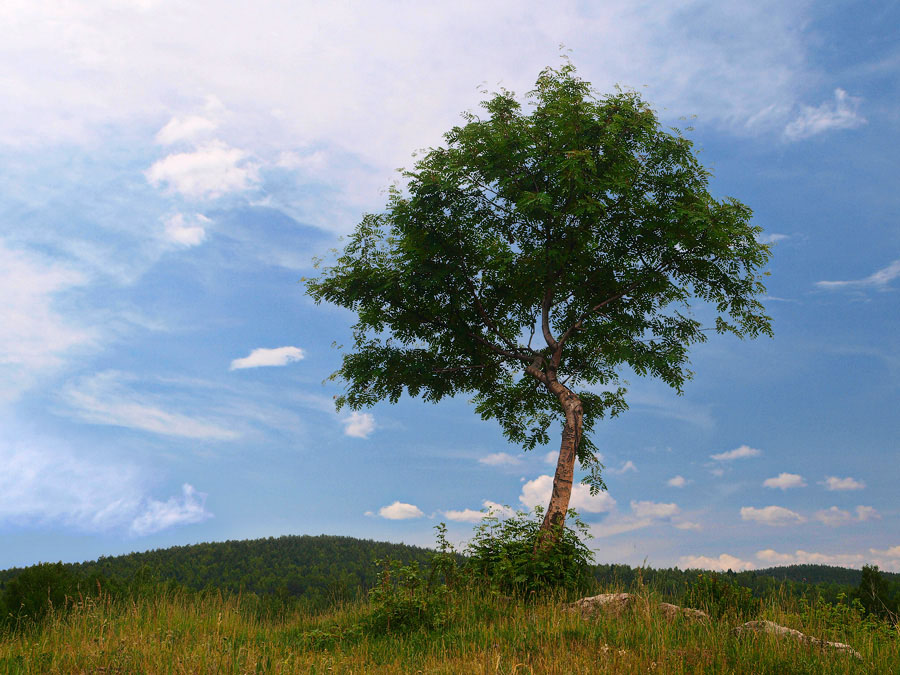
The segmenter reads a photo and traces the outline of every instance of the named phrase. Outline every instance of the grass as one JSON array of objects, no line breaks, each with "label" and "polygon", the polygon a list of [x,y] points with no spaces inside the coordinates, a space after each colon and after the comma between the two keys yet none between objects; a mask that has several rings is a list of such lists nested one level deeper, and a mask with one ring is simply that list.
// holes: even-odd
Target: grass
[{"label": "grass", "polygon": [[440,628],[391,631],[372,622],[374,607],[363,599],[318,615],[296,610],[277,617],[262,615],[251,600],[233,595],[168,591],[139,600],[113,600],[105,596],[81,600],[67,612],[53,612],[41,625],[0,632],[0,675],[27,673],[673,673],[751,673],[755,674],[900,673],[900,637],[895,626],[869,621],[852,610],[809,605],[787,598],[770,600],[758,615],[817,637],[848,643],[862,655],[862,659],[768,636],[736,638],[731,630],[745,618],[728,615],[700,624],[680,619],[670,622],[653,608],[657,597],[645,588],[632,610],[622,616],[585,619],[564,609],[563,597],[548,597],[528,602],[478,590],[457,591],[448,597]]}]

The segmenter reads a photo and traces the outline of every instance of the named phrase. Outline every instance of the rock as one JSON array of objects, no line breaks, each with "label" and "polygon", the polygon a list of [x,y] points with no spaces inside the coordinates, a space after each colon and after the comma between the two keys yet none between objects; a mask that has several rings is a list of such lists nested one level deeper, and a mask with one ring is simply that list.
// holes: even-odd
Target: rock
[{"label": "rock", "polygon": [[583,617],[591,616],[600,613],[609,614],[613,616],[617,616],[634,604],[634,595],[627,593],[608,593],[595,596],[582,598],[568,605],[569,611],[579,611]]},{"label": "rock", "polygon": [[670,603],[661,602],[658,606],[667,619],[672,620],[680,616],[684,618],[696,621],[705,621],[709,619],[709,615],[705,612],[697,609],[681,607]]},{"label": "rock", "polygon": [[862,655],[847,644],[828,641],[813,637],[796,630],[766,620],[748,621],[734,629],[734,633],[739,636],[745,633],[766,633],[791,638],[800,642],[820,647],[824,649],[832,649],[838,651],[848,652],[856,658],[862,660]]},{"label": "rock", "polygon": [[[612,616],[619,616],[626,610],[634,605],[637,596],[627,593],[608,593],[583,598],[568,605],[568,611],[579,611],[584,618],[602,613]],[[669,603],[659,603],[658,608],[665,615],[667,619],[672,620],[679,616],[689,619],[700,621],[709,619],[708,615],[700,610],[680,607]]]}]

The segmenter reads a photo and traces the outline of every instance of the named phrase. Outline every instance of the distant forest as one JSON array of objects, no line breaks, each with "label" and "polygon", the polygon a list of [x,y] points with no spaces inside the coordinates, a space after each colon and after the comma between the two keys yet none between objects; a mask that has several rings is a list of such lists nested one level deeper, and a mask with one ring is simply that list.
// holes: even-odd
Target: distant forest
[{"label": "distant forest", "polygon": [[[105,580],[113,586],[167,583],[197,591],[219,590],[294,600],[312,608],[324,608],[342,600],[353,599],[373,586],[376,578],[375,560],[390,558],[427,567],[433,551],[426,548],[336,536],[294,536],[180,546],[62,565],[80,579]],[[750,589],[754,596],[762,597],[775,592],[835,602],[841,593],[850,596],[860,582],[861,570],[819,565],[795,565],[752,571],[722,574],[731,582]],[[683,598],[703,571],[695,570],[635,568],[625,565],[595,565],[593,574],[604,588],[617,586],[627,590],[644,585],[669,598]],[[900,597],[900,574],[883,572],[882,576],[894,597]],[[0,591],[23,569],[0,570]]]}]

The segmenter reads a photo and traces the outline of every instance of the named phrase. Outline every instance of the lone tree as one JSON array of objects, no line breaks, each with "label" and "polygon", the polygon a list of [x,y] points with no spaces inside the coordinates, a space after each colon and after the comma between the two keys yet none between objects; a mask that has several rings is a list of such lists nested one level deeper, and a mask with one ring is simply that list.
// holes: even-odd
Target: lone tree
[{"label": "lone tree", "polygon": [[689,309],[694,299],[715,310],[714,330],[743,337],[771,334],[770,319],[754,296],[765,291],[760,274],[770,250],[756,239],[761,229],[750,224],[751,209],[734,199],[715,200],[707,190],[710,173],[699,164],[690,142],[677,131],[664,131],[650,107],[633,91],[601,96],[567,64],[541,72],[526,109],[505,89],[481,104],[485,114],[464,113],[465,124],[445,133],[446,146],[431,149],[404,176],[407,188],[391,188],[385,212],[365,215],[341,254],[306,286],[310,296],[351,309],[357,314],[353,346],[334,375],[347,383],[336,405],[359,409],[385,398],[396,403],[404,391],[432,402],[464,392],[472,394],[481,418],[498,420],[507,439],[528,449],[549,442],[548,430],[555,419],[562,423],[562,438],[551,498],[541,530],[556,531],[565,521],[577,458],[593,494],[605,488],[590,432],[597,420],[627,408],[620,379],[623,368],[660,378],[679,392],[692,374],[688,367],[688,346],[707,340],[705,330]]}]

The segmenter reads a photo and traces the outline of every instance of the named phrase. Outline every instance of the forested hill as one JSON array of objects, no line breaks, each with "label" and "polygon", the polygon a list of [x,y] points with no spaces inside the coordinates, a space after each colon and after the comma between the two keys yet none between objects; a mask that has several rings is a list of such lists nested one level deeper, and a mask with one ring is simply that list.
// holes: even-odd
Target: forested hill
[{"label": "forested hill", "polygon": [[[262,539],[195,544],[111,557],[102,557],[96,561],[65,565],[80,576],[99,575],[107,579],[127,581],[142,577],[152,580],[172,580],[191,589],[218,588],[234,591],[306,597],[315,604],[337,597],[354,597],[358,590],[371,587],[375,579],[375,560],[388,557],[405,562],[417,561],[425,565],[432,551],[419,547],[338,536],[308,536],[304,535]],[[22,570],[13,569],[0,572],[0,586]]]},{"label": "forested hill", "polygon": [[[821,565],[804,564],[769,568],[755,571],[756,575],[773,577],[779,580],[786,580],[816,584],[826,583],[855,586],[859,584],[862,572],[858,569]],[[900,573],[881,571],[882,577],[891,582],[900,583]]]}]

